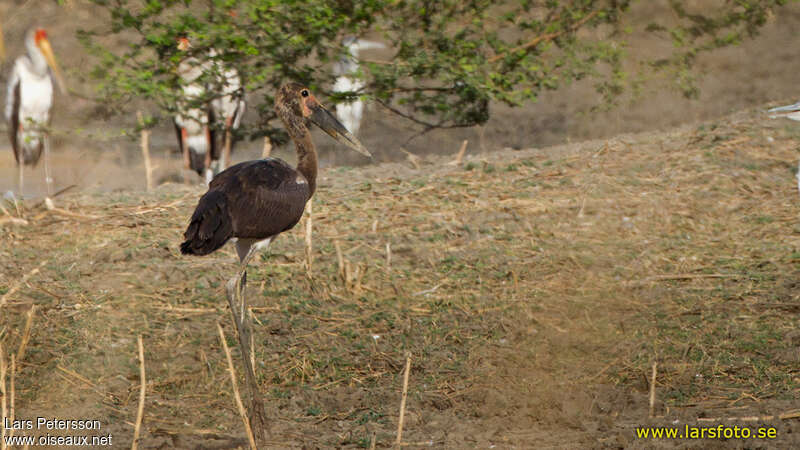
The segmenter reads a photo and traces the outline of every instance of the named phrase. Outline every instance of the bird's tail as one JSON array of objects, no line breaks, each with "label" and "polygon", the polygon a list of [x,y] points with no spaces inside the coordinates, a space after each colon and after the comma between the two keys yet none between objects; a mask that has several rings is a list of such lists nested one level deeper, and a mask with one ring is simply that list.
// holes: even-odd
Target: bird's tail
[{"label": "bird's tail", "polygon": [[15,154],[18,163],[35,166],[38,162],[43,152],[44,145],[43,138],[40,133],[32,132],[24,132],[18,136],[19,140],[18,145],[20,155]]},{"label": "bird's tail", "polygon": [[195,151],[193,148],[190,148],[190,165],[191,169],[198,173],[198,174],[202,176],[205,170],[205,164],[206,154]]},{"label": "bird's tail", "polygon": [[184,235],[185,239],[180,248],[182,254],[206,255],[222,247],[233,235],[232,220],[228,212],[227,203],[227,198],[224,193],[217,191],[208,191],[200,200],[191,218],[190,223]]}]

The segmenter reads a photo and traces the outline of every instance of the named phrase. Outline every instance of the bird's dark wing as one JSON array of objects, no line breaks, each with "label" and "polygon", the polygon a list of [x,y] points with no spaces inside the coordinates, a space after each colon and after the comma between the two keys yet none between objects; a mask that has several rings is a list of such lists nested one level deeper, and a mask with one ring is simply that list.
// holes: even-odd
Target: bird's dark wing
[{"label": "bird's dark wing", "polygon": [[228,213],[233,223],[234,237],[263,239],[278,234],[295,226],[302,216],[307,201],[310,196],[310,190],[305,178],[285,162],[274,158],[239,163],[218,174],[209,186],[209,191],[219,191],[224,193],[227,199]]},{"label": "bird's dark wing", "polygon": [[16,84],[12,87],[13,97],[13,101],[10,119],[10,125],[9,134],[16,162],[19,164],[23,164],[23,156],[21,153],[22,150],[19,145],[18,134],[19,130],[21,95],[20,79],[16,77]]}]

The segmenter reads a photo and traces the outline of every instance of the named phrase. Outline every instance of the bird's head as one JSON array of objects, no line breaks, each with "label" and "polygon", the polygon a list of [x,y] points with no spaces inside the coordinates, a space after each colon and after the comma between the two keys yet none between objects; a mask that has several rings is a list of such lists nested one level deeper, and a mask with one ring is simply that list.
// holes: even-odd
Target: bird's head
[{"label": "bird's head", "polygon": [[177,46],[178,50],[182,51],[186,51],[191,48],[191,44],[188,38],[184,36],[182,36],[177,39]]},{"label": "bird's head", "polygon": [[288,83],[280,88],[275,98],[275,109],[277,114],[289,126],[292,118],[312,122],[332,137],[350,148],[368,157],[372,156],[356,137],[350,133],[332,113],[323,106],[306,87],[297,83]]},{"label": "bird's head", "polygon": [[46,30],[42,28],[34,28],[28,32],[29,42],[32,41],[36,48],[40,51],[51,70],[61,92],[66,93],[65,83],[60,69],[56,61]]}]

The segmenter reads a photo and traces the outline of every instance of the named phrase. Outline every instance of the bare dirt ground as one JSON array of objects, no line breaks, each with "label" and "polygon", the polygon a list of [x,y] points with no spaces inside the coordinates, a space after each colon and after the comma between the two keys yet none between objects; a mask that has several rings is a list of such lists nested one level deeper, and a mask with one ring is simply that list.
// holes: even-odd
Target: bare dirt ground
[{"label": "bare dirt ground", "polygon": [[[791,44],[800,23],[800,10],[795,4],[768,26],[760,39],[707,59],[701,100],[683,100],[654,83],[629,107],[590,116],[578,114],[590,105],[591,87],[580,83],[519,111],[497,107],[480,144],[477,130],[430,133],[405,149],[423,156],[415,168],[398,146],[416,131],[377,110],[365,125],[363,140],[385,163],[354,168],[335,166],[364,163],[332,148],[318,135],[325,168],[314,204],[314,245],[311,281],[305,276],[302,225],[283,236],[249,269],[249,293],[255,324],[257,372],[271,422],[271,448],[369,448],[373,435],[378,449],[394,443],[406,351],[413,358],[404,439],[414,448],[793,448],[800,444],[800,335],[798,331],[800,251],[796,171],[800,130],[793,122],[767,119],[762,111],[779,100],[794,100],[799,67]],[[169,127],[153,136],[159,188],[146,194],[136,141],[111,137],[128,119],[88,120],[92,105],[79,99],[60,99],[56,114],[56,188],[74,187],[55,199],[69,213],[45,211],[35,198],[42,191],[41,168],[25,173],[34,199],[0,214],[0,339],[7,357],[26,345],[15,375],[16,417],[97,418],[118,448],[131,445],[139,388],[136,336],[143,335],[148,383],[141,448],[230,448],[247,446],[215,326],[220,322],[235,350],[223,285],[237,267],[231,247],[204,258],[181,257],[176,245],[203,187],[174,184],[179,164]],[[776,439],[655,440],[636,437],[637,426],[720,426],[775,427]],[[80,22],[62,19],[53,30],[71,37],[52,42],[67,72],[74,75],[83,63],[71,34]],[[15,188],[14,156],[0,144],[0,191]],[[7,45],[12,53],[31,17],[23,15],[8,27]],[[657,361],[655,418],[649,418],[648,377]],[[260,154],[260,142],[242,143],[235,158],[248,160]],[[463,138],[471,140],[467,160],[448,165]],[[38,14],[47,23],[64,13],[47,3]],[[13,5],[30,8],[36,1],[0,3],[4,19]],[[339,244],[350,277],[342,276],[335,245]],[[291,149],[278,149],[278,155],[292,161]],[[12,225],[11,216],[26,220],[28,225]],[[74,18],[91,17],[78,7]]]},{"label": "bare dirt ground", "polygon": [[[800,394],[797,279],[800,250],[795,169],[800,138],[796,128],[753,110],[701,125],[549,148],[500,151],[449,166],[446,158],[428,157],[417,170],[406,163],[325,170],[314,206],[314,249],[311,282],[305,277],[302,226],[280,238],[267,255],[251,265],[250,277],[259,381],[272,423],[271,448],[366,448],[375,434],[378,449],[394,442],[405,352],[413,354],[405,440],[416,448],[788,448],[800,443],[797,407]],[[17,417],[51,416],[97,418],[120,446],[127,446],[133,433],[139,385],[135,338],[143,335],[148,378],[142,448],[227,448],[245,445],[215,325],[221,323],[234,344],[222,286],[236,268],[230,247],[205,258],[181,257],[177,250],[180,234],[203,188],[164,184],[156,192],[66,193],[57,199],[71,214],[47,212],[29,203],[21,214],[30,224],[4,227],[0,247],[5,268],[0,279],[0,294],[13,289],[0,317],[0,338],[9,353],[20,346],[29,309],[35,305],[29,342],[16,377]],[[720,425],[776,428],[777,438],[769,440],[656,440],[636,438],[636,426],[715,426]],[[657,363],[655,418],[648,418],[648,379],[653,361]],[[342,277],[334,245],[339,243],[350,277]],[[35,267],[40,271],[19,283]]]}]

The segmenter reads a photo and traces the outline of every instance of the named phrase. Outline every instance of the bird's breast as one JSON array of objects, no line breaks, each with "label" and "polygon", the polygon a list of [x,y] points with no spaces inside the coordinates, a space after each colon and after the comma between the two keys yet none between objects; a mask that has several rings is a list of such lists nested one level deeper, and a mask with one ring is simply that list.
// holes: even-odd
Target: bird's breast
[{"label": "bird's breast", "polygon": [[20,79],[20,116],[23,122],[29,119],[39,123],[46,123],[49,118],[49,112],[52,106],[53,100],[53,86],[48,76],[43,78],[33,76]]}]

